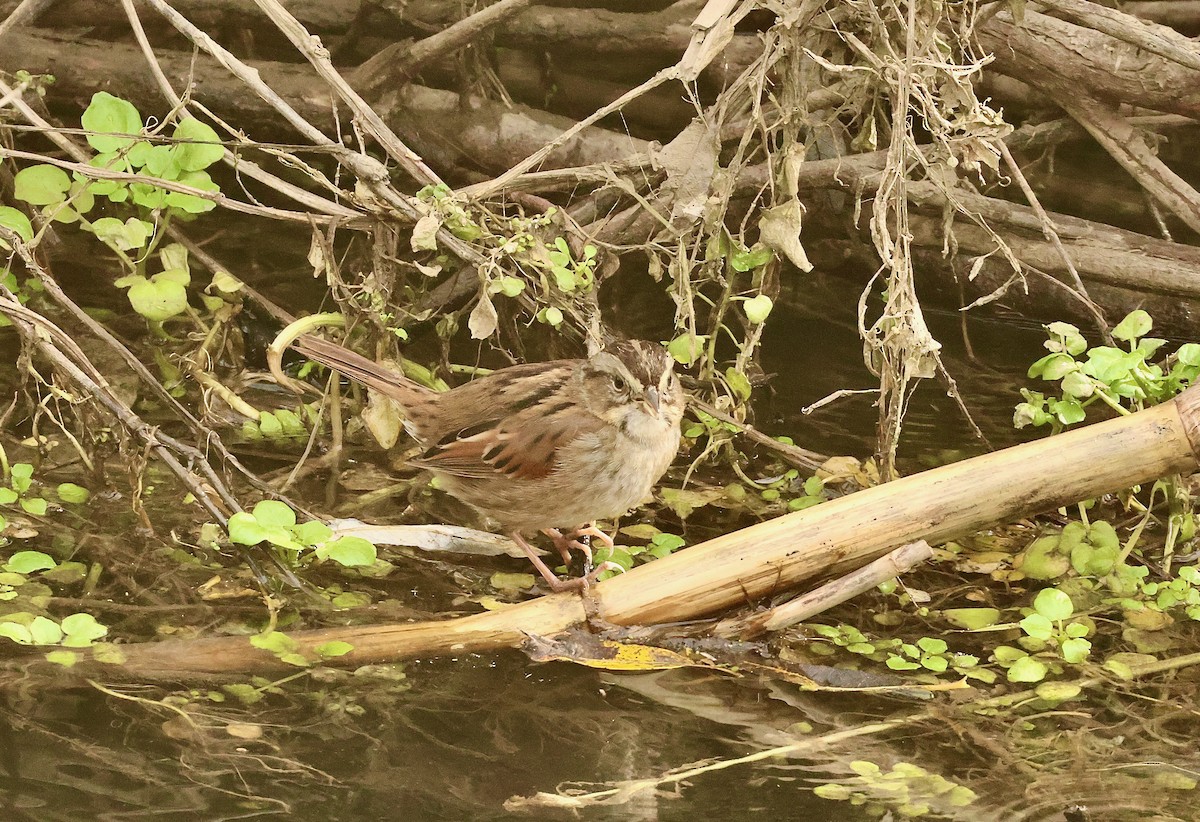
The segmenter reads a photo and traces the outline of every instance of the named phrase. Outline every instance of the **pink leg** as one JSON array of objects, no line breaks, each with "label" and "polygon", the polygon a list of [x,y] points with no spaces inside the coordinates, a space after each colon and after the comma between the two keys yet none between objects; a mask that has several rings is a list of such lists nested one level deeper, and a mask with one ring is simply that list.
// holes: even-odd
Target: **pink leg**
[{"label": "pink leg", "polygon": [[580,588],[585,588],[587,584],[585,578],[581,578],[563,581],[544,562],[533,547],[524,538],[520,533],[514,531],[509,535],[525,553],[531,562],[554,592],[558,592]]},{"label": "pink leg", "polygon": [[[587,590],[599,574],[611,570],[623,572],[623,568],[615,563],[607,562],[602,563],[581,577],[564,580],[560,578],[546,565],[537,552],[524,538],[519,532],[512,532],[510,536],[526,554],[531,562],[554,592],[580,589]],[[589,564],[591,559],[589,550],[588,555]],[[566,557],[569,562],[569,552]]]}]

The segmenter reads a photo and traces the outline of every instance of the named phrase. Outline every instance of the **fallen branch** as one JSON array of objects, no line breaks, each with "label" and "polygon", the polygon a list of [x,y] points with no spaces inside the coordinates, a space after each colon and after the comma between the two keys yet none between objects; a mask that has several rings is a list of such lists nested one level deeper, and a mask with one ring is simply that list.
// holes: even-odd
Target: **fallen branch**
[{"label": "fallen branch", "polygon": [[718,636],[748,639],[783,629],[823,612],[910,570],[933,556],[933,550],[927,542],[920,540],[899,548],[855,571],[780,605],[743,616],[722,620],[713,630]]},{"label": "fallen branch", "polygon": [[[935,544],[969,532],[1104,494],[1170,474],[1196,470],[1200,435],[1200,387],[1194,387],[1171,402],[1153,408],[897,480],[710,540],[593,586],[588,599],[571,592],[546,596],[500,610],[437,622],[341,627],[290,633],[305,655],[317,659],[316,648],[331,641],[349,642],[354,648],[336,663],[352,666],[414,657],[517,648],[530,635],[553,635],[592,616],[617,624],[658,623],[694,619],[788,589],[814,577],[858,567],[918,538]],[[275,656],[252,646],[245,637],[213,637],[122,646],[126,661],[119,669],[83,661],[74,670],[90,675],[130,677],[139,680],[191,680],[287,669]]]}]

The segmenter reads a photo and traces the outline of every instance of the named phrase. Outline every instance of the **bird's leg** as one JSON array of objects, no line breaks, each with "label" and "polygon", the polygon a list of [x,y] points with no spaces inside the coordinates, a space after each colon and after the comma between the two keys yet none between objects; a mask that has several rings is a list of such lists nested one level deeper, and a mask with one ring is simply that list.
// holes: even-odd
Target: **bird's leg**
[{"label": "bird's leg", "polygon": [[587,587],[589,583],[586,577],[582,577],[568,580],[562,580],[548,567],[538,554],[535,548],[529,544],[519,532],[514,531],[509,535],[523,551],[540,574],[554,592],[559,592]]},{"label": "bird's leg", "polygon": [[605,547],[611,548],[615,547],[614,539],[605,532],[597,527],[594,522],[580,528],[576,529],[569,533],[568,537],[574,540],[579,540],[580,537],[589,537],[600,540]]},{"label": "bird's leg", "polygon": [[570,567],[571,561],[570,549],[574,546],[583,550],[590,566],[590,556],[591,552],[589,546],[579,545],[573,544],[570,537],[565,536],[562,532],[554,528],[542,529],[542,533],[551,538],[555,546],[563,560],[565,566]]},{"label": "bird's leg", "polygon": [[581,528],[573,529],[565,534],[559,530],[553,528],[543,529],[543,533],[550,537],[568,567],[570,566],[570,549],[579,550],[585,556],[585,574],[589,574],[593,569],[593,554],[591,544],[584,538],[592,538],[599,539],[605,547],[610,549],[614,547],[614,542],[612,538],[592,523]]},{"label": "bird's leg", "polygon": [[[585,591],[595,582],[599,574],[609,570],[623,573],[625,569],[613,562],[603,562],[594,568],[590,568],[583,576],[564,580],[558,577],[545,563],[538,554],[535,548],[528,543],[520,533],[514,531],[509,535],[525,553],[531,562],[554,592],[581,589]],[[543,532],[555,540],[558,548],[558,540],[568,539],[555,529],[547,529]],[[589,567],[591,555],[590,548],[587,552]],[[565,553],[565,558],[569,565],[569,553]],[[565,552],[565,548],[559,547],[560,552]]]}]

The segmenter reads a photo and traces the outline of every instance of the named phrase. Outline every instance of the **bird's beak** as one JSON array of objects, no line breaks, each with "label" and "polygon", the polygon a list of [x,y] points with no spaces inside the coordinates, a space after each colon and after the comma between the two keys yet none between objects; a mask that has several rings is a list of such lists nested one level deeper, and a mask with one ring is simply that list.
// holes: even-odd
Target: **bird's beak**
[{"label": "bird's beak", "polygon": [[660,412],[660,408],[661,398],[659,390],[655,387],[649,387],[645,389],[644,396],[646,402],[656,415]]}]

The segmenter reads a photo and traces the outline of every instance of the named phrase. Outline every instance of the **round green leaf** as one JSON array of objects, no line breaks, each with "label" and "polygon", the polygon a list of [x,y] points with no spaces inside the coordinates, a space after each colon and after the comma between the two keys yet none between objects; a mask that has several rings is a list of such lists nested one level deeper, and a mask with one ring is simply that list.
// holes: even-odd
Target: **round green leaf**
[{"label": "round green leaf", "polygon": [[1037,639],[1044,640],[1049,639],[1053,632],[1053,624],[1049,619],[1041,614],[1035,613],[1028,616],[1021,620],[1020,625],[1026,634]]},{"label": "round green leaf", "polygon": [[228,525],[228,532],[231,541],[238,544],[249,545],[255,545],[268,539],[267,529],[260,525],[252,514],[245,512],[238,512],[229,518]]},{"label": "round green leaf", "polygon": [[701,355],[708,335],[695,335],[684,333],[671,341],[667,346],[668,353],[678,362],[686,366],[691,364]]},{"label": "round green leaf", "polygon": [[162,322],[183,312],[187,307],[187,293],[185,288],[177,282],[167,281],[154,282],[143,278],[129,287],[128,296],[131,305],[138,314],[153,322]]},{"label": "round green leaf", "polygon": [[101,90],[93,95],[91,103],[82,115],[81,121],[83,128],[90,132],[87,136],[88,143],[98,152],[114,152],[133,144],[135,138],[114,135],[139,135],[143,126],[141,117],[136,108],[130,103]]},{"label": "round green leaf", "polygon": [[179,167],[186,171],[199,171],[217,162],[224,156],[224,148],[220,145],[218,134],[208,125],[192,117],[180,121],[174,130],[173,137],[178,140],[186,140],[191,142],[178,144],[174,148]]},{"label": "round green leaf", "polygon": [[174,147],[165,145],[155,145],[145,153],[144,162],[144,170],[152,176],[169,180],[176,180],[183,172],[178,164]]},{"label": "round green leaf", "polygon": [[737,398],[744,401],[750,398],[752,390],[751,383],[745,374],[733,367],[729,367],[724,374],[726,382]]},{"label": "round green leaf", "polygon": [[30,631],[27,626],[13,622],[0,622],[0,637],[4,637],[20,644],[28,645],[33,643],[33,639]]},{"label": "round green leaf", "polygon": [[28,627],[34,644],[45,645],[51,645],[58,644],[63,638],[63,632],[57,623],[43,616],[37,616]]},{"label": "round green leaf", "polygon": [[1131,312],[1113,329],[1112,334],[1114,338],[1126,341],[1142,337],[1150,331],[1153,325],[1153,321],[1148,313],[1140,308]]},{"label": "round green leaf", "polygon": [[14,196],[18,199],[31,204],[40,206],[51,205],[63,202],[72,183],[66,172],[55,166],[41,164],[24,168],[16,174],[14,180]]},{"label": "round green leaf", "polygon": [[1091,645],[1090,641],[1081,638],[1067,639],[1061,644],[1060,649],[1061,654],[1064,660],[1070,663],[1077,664],[1083,662],[1090,655]]},{"label": "round green leaf", "polygon": [[342,656],[352,651],[354,646],[349,643],[341,641],[332,641],[319,645],[314,649],[317,654],[323,658],[337,657]]},{"label": "round green leaf", "polygon": [[[15,208],[7,206],[0,206],[0,226],[10,230],[15,233],[26,242],[31,241],[33,236],[32,226],[27,216],[22,212]],[[1,239],[0,247],[8,248]]]},{"label": "round green leaf", "polygon": [[45,653],[45,659],[49,662],[69,668],[74,666],[78,660],[78,654],[72,651],[64,650],[57,650]]},{"label": "round green leaf", "polygon": [[108,628],[97,621],[92,615],[85,613],[75,613],[64,618],[61,623],[61,627],[66,636],[62,644],[66,647],[87,647],[95,640],[105,636],[108,632]]},{"label": "round green leaf", "polygon": [[340,564],[347,567],[368,566],[374,564],[377,558],[377,551],[375,545],[362,537],[346,536],[337,539],[322,546],[316,550],[316,555],[322,559],[331,559]]},{"label": "round green leaf", "polygon": [[1040,591],[1033,603],[1034,610],[1039,614],[1050,620],[1059,621],[1069,618],[1074,613],[1074,607],[1069,595],[1055,588],[1048,588]]},{"label": "round green leaf", "polygon": [[[169,206],[189,214],[200,214],[216,209],[216,202],[193,194],[177,192],[165,192],[163,201]],[[179,178],[179,182],[200,190],[215,193],[220,191],[219,187],[204,170],[183,173]]]},{"label": "round green leaf", "polygon": [[54,568],[57,563],[51,556],[39,551],[19,551],[13,555],[4,566],[5,570],[14,573],[27,574],[42,570]]},{"label": "round green leaf", "polygon": [[330,539],[333,533],[329,527],[320,521],[315,520],[311,520],[295,527],[293,531],[298,541],[306,545],[313,545],[324,542]]},{"label": "round green leaf", "polygon": [[1044,663],[1032,657],[1026,656],[1014,662],[1007,672],[1007,677],[1010,682],[1024,682],[1028,683],[1039,682],[1046,676],[1048,669]]},{"label": "round green leaf", "polygon": [[48,504],[45,499],[38,497],[27,497],[20,500],[20,504],[21,508],[31,515],[38,516],[44,516],[47,512],[48,508]]},{"label": "round green leaf", "polygon": [[1200,344],[1194,343],[1186,343],[1180,347],[1176,353],[1178,360],[1182,363],[1189,366],[1200,366]]},{"label": "round green leaf", "polygon": [[943,616],[953,625],[969,630],[978,630],[992,626],[998,622],[1001,614],[998,609],[992,608],[976,607],[978,608],[965,608],[947,609],[942,611]]},{"label": "round green leaf", "polygon": [[948,646],[946,642],[940,639],[929,637],[923,637],[918,639],[916,644],[922,651],[932,654],[940,654],[944,653],[948,650]]},{"label": "round green leaf", "polygon": [[255,505],[252,512],[254,518],[261,526],[278,526],[288,527],[296,525],[296,513],[286,504],[277,500],[263,500]]},{"label": "round green leaf", "polygon": [[90,495],[90,491],[88,489],[73,483],[61,483],[56,490],[59,499],[66,503],[79,504],[86,502]]},{"label": "round green leaf", "polygon": [[771,298],[763,294],[757,296],[743,302],[743,309],[750,323],[757,325],[765,321],[768,316],[771,312],[773,305]]},{"label": "round green leaf", "polygon": [[843,801],[849,799],[852,793],[849,787],[843,785],[831,783],[827,783],[814,788],[813,793],[817,796],[824,799],[838,801]]}]

